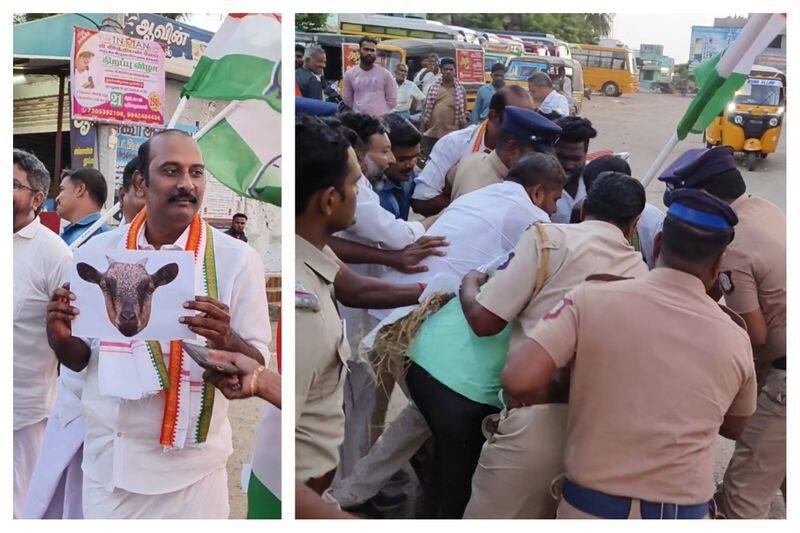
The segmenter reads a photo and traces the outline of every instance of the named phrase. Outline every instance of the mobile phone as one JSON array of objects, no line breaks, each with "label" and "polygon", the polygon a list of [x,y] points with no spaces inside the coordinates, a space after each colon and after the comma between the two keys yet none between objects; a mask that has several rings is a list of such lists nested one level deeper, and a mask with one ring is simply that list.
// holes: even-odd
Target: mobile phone
[{"label": "mobile phone", "polygon": [[183,348],[190,357],[202,368],[230,375],[238,375],[239,371],[236,366],[230,363],[212,360],[208,357],[209,350],[207,347],[185,341],[182,341]]}]

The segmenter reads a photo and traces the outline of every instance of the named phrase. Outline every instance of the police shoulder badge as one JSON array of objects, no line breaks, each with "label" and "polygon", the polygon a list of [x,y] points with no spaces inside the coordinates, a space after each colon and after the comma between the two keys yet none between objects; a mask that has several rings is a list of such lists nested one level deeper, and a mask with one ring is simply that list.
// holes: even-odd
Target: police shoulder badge
[{"label": "police shoulder badge", "polygon": [[732,278],[732,271],[728,270],[729,271],[720,272],[718,279],[720,288],[724,294],[729,294],[735,291],[735,287]]},{"label": "police shoulder badge", "polygon": [[320,304],[316,295],[304,287],[300,282],[296,281],[295,288],[295,305],[297,310],[307,310],[315,312],[320,311]]}]

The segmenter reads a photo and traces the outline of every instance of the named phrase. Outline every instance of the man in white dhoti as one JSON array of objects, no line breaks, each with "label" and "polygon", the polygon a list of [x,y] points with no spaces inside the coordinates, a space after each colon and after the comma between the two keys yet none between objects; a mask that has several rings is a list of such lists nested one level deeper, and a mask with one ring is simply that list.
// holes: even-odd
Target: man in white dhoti
[{"label": "man in white dhoti", "polygon": [[[203,378],[203,370],[182,350],[180,341],[160,342],[105,343],[102,339],[81,339],[71,335],[71,322],[80,310],[71,305],[75,297],[67,287],[56,290],[48,307],[48,340],[62,364],[76,371],[88,369],[82,400],[86,426],[83,464],[83,510],[85,518],[228,518],[229,508],[225,464],[232,451],[231,430],[227,415],[227,400]],[[139,149],[140,172],[137,176],[145,193],[145,207],[128,226],[96,237],[86,246],[101,249],[185,250],[194,252],[196,298],[184,304],[188,314],[180,321],[211,348],[240,352],[264,364],[270,333],[262,261],[250,247],[210,227],[198,217],[207,180],[198,144],[184,132],[168,130],[158,133]],[[130,364],[146,371],[137,374],[129,369]],[[124,385],[118,376],[126,376]],[[120,350],[128,357],[118,357]]]},{"label": "man in white dhoti", "polygon": [[50,185],[50,176],[44,165],[34,155],[14,148],[13,155],[13,292],[13,358],[14,370],[13,399],[14,492],[13,513],[15,518],[21,515],[31,477],[44,436],[46,422],[52,408],[56,392],[57,362],[52,350],[47,345],[44,325],[47,305],[50,295],[66,279],[71,261],[71,252],[59,236],[41,224],[38,215]]}]

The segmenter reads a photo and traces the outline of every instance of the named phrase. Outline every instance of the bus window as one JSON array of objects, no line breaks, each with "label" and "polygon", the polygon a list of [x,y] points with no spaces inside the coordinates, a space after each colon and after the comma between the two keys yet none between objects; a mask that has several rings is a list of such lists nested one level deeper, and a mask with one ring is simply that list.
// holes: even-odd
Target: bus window
[{"label": "bus window", "polygon": [[613,52],[612,59],[612,63],[611,68],[617,70],[626,70],[626,66],[625,62],[626,60],[626,56],[625,52]]},{"label": "bus window", "polygon": [[512,62],[509,66],[506,75],[506,80],[513,81],[527,81],[530,76],[539,71],[547,72],[550,66],[546,63],[518,62]]}]

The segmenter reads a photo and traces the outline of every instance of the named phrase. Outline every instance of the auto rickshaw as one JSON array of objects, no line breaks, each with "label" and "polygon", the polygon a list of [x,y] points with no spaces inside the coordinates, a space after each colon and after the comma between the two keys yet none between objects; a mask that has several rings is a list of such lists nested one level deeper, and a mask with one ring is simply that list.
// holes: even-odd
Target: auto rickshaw
[{"label": "auto rickshaw", "polygon": [[566,77],[572,82],[572,94],[566,95],[570,103],[571,111],[575,114],[580,114],[584,97],[584,87],[581,64],[570,58],[562,57],[527,55],[523,56],[509,59],[506,71],[506,83],[510,85],[518,85],[528,89],[527,80],[537,71],[548,73],[552,77],[557,76],[562,68]]},{"label": "auto rickshaw", "polygon": [[775,151],[779,142],[785,108],[785,98],[786,78],[782,72],[774,68],[763,66],[754,66],[746,82],[735,94],[733,99],[705,131],[705,140],[707,147],[723,145],[731,146],[735,152],[745,152],[748,171],[753,171],[759,158],[766,158],[768,154]]}]

